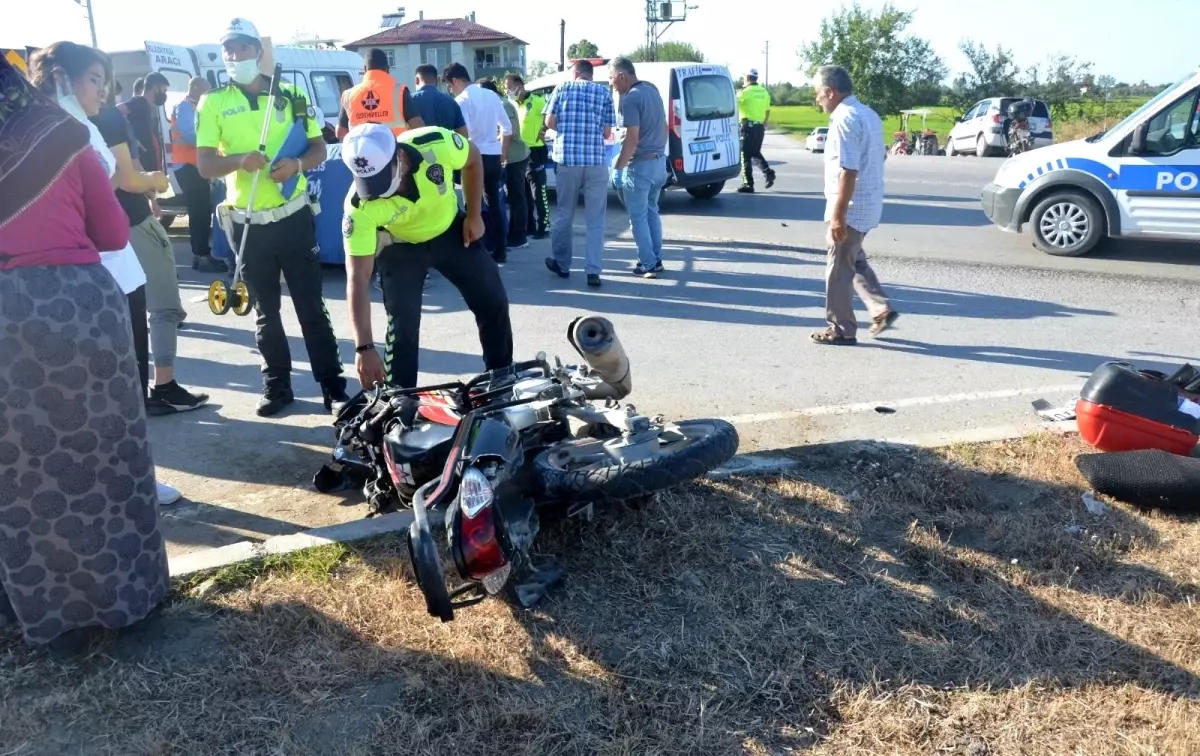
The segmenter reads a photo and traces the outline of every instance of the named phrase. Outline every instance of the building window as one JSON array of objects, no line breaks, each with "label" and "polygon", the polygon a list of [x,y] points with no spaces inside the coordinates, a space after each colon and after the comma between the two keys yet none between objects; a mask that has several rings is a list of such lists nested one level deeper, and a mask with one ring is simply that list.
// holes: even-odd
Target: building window
[{"label": "building window", "polygon": [[424,64],[431,65],[441,70],[440,50],[436,48],[430,48],[425,50],[424,55]]},{"label": "building window", "polygon": [[395,51],[392,49],[388,49],[386,53],[389,69],[394,69],[396,65],[395,58]]},{"label": "building window", "polygon": [[501,48],[497,47],[480,48],[475,49],[475,68],[495,68],[503,66],[503,62]]}]

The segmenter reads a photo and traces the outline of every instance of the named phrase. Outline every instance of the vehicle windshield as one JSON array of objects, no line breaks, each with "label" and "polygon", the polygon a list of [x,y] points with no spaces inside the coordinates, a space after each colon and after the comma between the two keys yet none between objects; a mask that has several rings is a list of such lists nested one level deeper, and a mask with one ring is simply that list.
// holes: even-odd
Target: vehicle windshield
[{"label": "vehicle windshield", "polygon": [[1141,119],[1146,112],[1156,107],[1169,96],[1173,95],[1178,88],[1195,75],[1194,72],[1183,77],[1178,81],[1167,87],[1124,119],[1109,129],[1091,137],[1088,141],[1093,141],[1109,133],[1116,133],[1120,132],[1131,124]]}]

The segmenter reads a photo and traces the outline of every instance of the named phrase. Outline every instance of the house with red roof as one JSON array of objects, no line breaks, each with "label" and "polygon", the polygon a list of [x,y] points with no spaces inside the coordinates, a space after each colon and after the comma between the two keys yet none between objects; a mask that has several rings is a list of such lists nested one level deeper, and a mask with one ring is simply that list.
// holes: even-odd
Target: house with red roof
[{"label": "house with red roof", "polygon": [[422,10],[417,19],[405,22],[405,8],[399,8],[397,13],[384,14],[380,30],[366,37],[344,45],[346,49],[358,52],[365,57],[370,49],[379,48],[387,53],[391,72],[399,79],[407,80],[420,64],[431,64],[440,71],[451,62],[461,62],[475,78],[500,76],[508,72],[526,73],[526,42],[512,35],[477,23],[474,11],[462,18],[426,19]]}]

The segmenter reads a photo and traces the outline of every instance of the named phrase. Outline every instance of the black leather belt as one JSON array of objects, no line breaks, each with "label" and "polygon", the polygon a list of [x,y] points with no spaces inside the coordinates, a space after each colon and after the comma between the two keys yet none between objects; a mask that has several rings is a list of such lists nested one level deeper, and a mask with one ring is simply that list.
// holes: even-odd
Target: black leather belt
[{"label": "black leather belt", "polygon": [[634,158],[631,162],[641,162],[649,160],[655,160],[659,159],[663,156],[655,152],[638,157]]}]

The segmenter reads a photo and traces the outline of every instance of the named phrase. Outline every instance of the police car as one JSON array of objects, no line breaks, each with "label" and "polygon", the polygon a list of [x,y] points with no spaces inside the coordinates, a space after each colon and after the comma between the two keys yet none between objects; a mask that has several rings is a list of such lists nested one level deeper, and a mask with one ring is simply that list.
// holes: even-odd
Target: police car
[{"label": "police car", "polygon": [[1051,146],[1014,156],[1002,163],[993,182],[984,187],[981,199],[986,217],[1005,230],[1019,232],[1028,224],[1036,248],[1055,256],[1081,256],[1089,253],[1106,237],[1154,240],[1200,240],[1200,68],[1159,94],[1112,128],[1083,140]]}]

